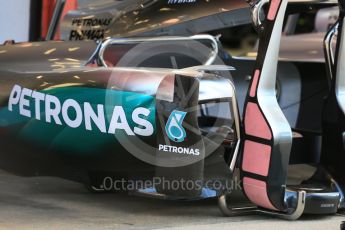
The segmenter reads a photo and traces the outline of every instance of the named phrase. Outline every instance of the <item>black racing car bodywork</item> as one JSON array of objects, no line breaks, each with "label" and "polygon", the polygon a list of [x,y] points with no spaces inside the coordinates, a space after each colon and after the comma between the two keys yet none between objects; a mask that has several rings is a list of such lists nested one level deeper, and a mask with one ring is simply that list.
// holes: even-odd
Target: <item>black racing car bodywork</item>
[{"label": "black racing car bodywork", "polygon": [[202,33],[209,31],[246,24],[250,24],[250,11],[245,1],[237,0],[228,1],[224,0],[172,1],[150,0],[131,0],[129,1],[116,1],[108,2],[104,4],[96,2],[85,7],[68,13],[64,18],[61,25],[62,39],[67,40],[72,40],[103,39],[109,37],[155,36],[157,35],[164,36],[188,36]]},{"label": "black racing car bodywork", "polygon": [[[218,43],[212,36],[206,35],[188,38],[168,37],[156,40],[108,40],[98,45],[94,41],[76,42],[48,42],[26,43],[1,47],[2,91],[1,90],[2,143],[6,146],[2,152],[2,168],[25,176],[44,175],[58,176],[87,183],[94,187],[102,185],[105,176],[135,180],[150,179],[157,176],[168,179],[169,173],[161,167],[178,168],[180,173],[175,175],[174,179],[187,178],[202,181],[206,178],[226,184],[232,177],[228,166],[239,149],[240,123],[234,86],[228,78],[220,77],[219,71],[228,72],[229,68],[207,67],[207,63],[222,62],[218,56]],[[185,133],[187,140],[181,141],[166,142],[165,124],[171,113],[190,109],[183,119],[192,125]],[[204,195],[202,183],[195,191],[189,190],[174,197],[189,198],[214,196],[223,190],[222,186],[210,194]],[[136,61],[131,52],[138,55],[138,50],[161,51],[162,46],[167,47],[164,51],[153,55],[141,56]],[[173,70],[171,66],[171,55],[175,55],[174,59],[180,69]],[[189,96],[186,85],[195,85],[195,93]],[[177,156],[164,159],[167,151]],[[210,149],[206,155],[202,149],[206,146]],[[195,175],[190,178],[190,171],[195,171]],[[183,47],[183,53],[176,52]]]},{"label": "black racing car bodywork", "polygon": [[[342,105],[339,95],[342,84],[342,45],[343,5],[341,1],[337,31],[336,53],[332,56],[334,33],[330,32],[326,38],[326,61],[321,52],[323,44],[315,50],[316,43],[309,46],[290,44],[296,50],[288,49],[278,58],[284,17],[288,4],[288,0],[257,1],[251,5],[253,20],[260,37],[259,49],[246,57],[233,57],[225,50],[218,38],[210,35],[199,35],[201,22],[215,19],[210,25],[214,30],[244,23],[248,18],[249,10],[242,1],[211,1],[149,1],[118,2],[91,10],[93,17],[72,11],[64,20],[65,35],[80,41],[57,41],[9,44],[0,47],[0,118],[1,168],[25,176],[57,176],[84,183],[92,191],[118,190],[118,181],[125,185],[122,189],[145,195],[173,199],[192,199],[219,197],[219,204],[223,213],[230,216],[257,212],[270,214],[288,219],[298,219],[303,213],[322,214],[333,214],[344,208],[344,176],[341,169],[344,162],[343,150]],[[248,208],[228,208],[227,199],[237,183],[237,171],[240,171],[240,186],[247,198],[256,206]],[[83,40],[87,33],[75,34],[77,30],[82,31],[93,24],[102,31],[99,39],[109,35],[115,37],[96,41]],[[288,13],[315,7],[324,7],[326,1],[317,0],[312,2],[295,1]],[[157,35],[184,35],[187,30],[193,36],[183,37]],[[108,9],[116,11],[116,17],[103,12]],[[303,48],[307,55],[295,51]],[[192,25],[200,28],[191,31]],[[328,96],[326,107],[323,99]],[[263,14],[266,19],[260,20]]]}]

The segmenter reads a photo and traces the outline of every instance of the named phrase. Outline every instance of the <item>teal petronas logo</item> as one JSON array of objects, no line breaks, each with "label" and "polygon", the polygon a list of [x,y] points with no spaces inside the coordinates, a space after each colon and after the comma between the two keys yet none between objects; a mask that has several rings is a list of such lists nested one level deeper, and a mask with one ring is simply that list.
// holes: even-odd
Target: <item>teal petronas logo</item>
[{"label": "teal petronas logo", "polygon": [[185,130],[182,125],[184,119],[187,113],[182,111],[174,110],[171,114],[165,127],[166,132],[170,140],[174,141],[175,142],[183,142],[186,136],[186,134]]}]

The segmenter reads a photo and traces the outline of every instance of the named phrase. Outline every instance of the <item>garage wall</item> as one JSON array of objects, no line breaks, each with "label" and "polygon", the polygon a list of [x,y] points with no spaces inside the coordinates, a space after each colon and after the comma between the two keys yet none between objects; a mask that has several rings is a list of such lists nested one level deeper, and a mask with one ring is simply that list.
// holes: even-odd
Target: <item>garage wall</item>
[{"label": "garage wall", "polygon": [[6,40],[13,39],[17,42],[28,41],[29,37],[29,28],[30,0],[0,0],[0,43],[2,43]]}]

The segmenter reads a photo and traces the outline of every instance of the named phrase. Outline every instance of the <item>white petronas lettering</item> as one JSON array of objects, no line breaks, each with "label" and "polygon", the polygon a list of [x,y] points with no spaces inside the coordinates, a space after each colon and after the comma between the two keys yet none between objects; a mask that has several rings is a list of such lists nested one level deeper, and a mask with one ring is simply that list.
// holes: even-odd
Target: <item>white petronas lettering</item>
[{"label": "white petronas lettering", "polygon": [[200,154],[200,149],[187,148],[183,147],[179,147],[168,145],[159,144],[159,151],[168,152],[178,154],[191,155],[195,156],[199,156]]},{"label": "white petronas lettering", "polygon": [[[87,101],[80,105],[75,99],[68,99],[62,102],[58,97],[40,92],[34,91],[15,84],[10,94],[8,104],[8,110],[13,112],[15,107],[17,107],[20,115],[38,120],[44,120],[45,122],[60,125],[65,125],[71,128],[76,128],[83,127],[89,131],[96,129],[103,133],[115,134],[118,132],[124,132],[130,136],[138,135],[141,136],[151,136],[154,132],[153,126],[147,119],[151,112],[149,109],[142,107],[135,108],[131,114],[131,118],[135,125],[132,130],[128,122],[124,108],[121,106],[114,106],[113,112],[110,121],[109,128],[106,124],[104,105],[100,104],[93,106]],[[45,114],[45,118],[41,117],[41,114]],[[44,112],[40,111],[44,108]]]}]

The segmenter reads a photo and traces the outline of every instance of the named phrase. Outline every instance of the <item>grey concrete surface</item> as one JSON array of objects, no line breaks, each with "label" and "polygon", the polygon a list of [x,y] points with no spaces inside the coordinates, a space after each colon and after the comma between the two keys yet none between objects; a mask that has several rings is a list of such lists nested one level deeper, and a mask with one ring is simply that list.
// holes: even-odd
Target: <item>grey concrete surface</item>
[{"label": "grey concrete surface", "polygon": [[47,177],[33,178],[22,178],[0,171],[0,229],[88,229],[185,229],[189,230],[196,229],[200,230],[207,229],[277,229],[281,230],[290,229],[296,230],[301,229],[336,229],[340,229],[340,224],[345,218],[340,216],[304,216],[301,220],[290,222],[265,216],[251,216],[231,218],[222,216],[214,199],[189,202],[180,202],[157,200],[130,196],[123,193],[111,194],[91,194],[82,185],[56,178]]}]

